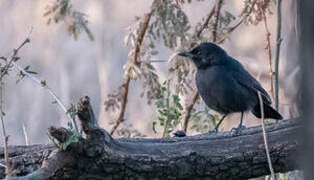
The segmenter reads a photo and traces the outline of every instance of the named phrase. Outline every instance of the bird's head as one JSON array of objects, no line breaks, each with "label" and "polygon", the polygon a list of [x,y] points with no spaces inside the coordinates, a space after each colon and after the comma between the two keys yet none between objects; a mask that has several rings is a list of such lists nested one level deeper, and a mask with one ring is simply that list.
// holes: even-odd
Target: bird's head
[{"label": "bird's head", "polygon": [[204,69],[211,66],[223,64],[226,58],[222,58],[227,55],[225,51],[223,49],[216,45],[212,43],[201,43],[201,44],[190,51],[185,51],[178,54],[180,56],[186,57],[192,60],[195,65],[196,65],[198,69]]}]

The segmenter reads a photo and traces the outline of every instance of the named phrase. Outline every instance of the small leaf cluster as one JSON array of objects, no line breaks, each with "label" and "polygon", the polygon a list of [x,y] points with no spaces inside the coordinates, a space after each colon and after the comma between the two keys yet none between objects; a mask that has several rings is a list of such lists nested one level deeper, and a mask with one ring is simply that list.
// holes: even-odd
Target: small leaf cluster
[{"label": "small leaf cluster", "polygon": [[64,151],[65,150],[66,150],[68,146],[72,143],[74,143],[78,142],[81,137],[82,136],[78,133],[75,133],[69,137],[64,143],[60,143],[59,146],[60,149]]},{"label": "small leaf cluster", "polygon": [[[179,98],[178,94],[175,94],[171,93],[170,88],[170,84],[169,80],[168,80],[163,83],[163,84],[161,88],[161,94],[162,98],[158,99],[155,103],[158,119],[159,125],[164,127],[163,137],[168,136],[180,122],[181,115],[183,108],[180,102],[180,98]],[[157,123],[155,120],[153,123],[153,130],[156,134],[157,133],[156,128]]]},{"label": "small leaf cluster", "polygon": [[[67,148],[71,143],[75,143],[79,141],[82,137],[82,134],[75,131],[75,130],[71,122],[68,122],[67,124],[68,128],[67,128],[71,133],[71,134],[67,139],[65,142],[61,143],[58,144],[59,149],[63,150],[63,151],[67,149]],[[71,106],[68,111],[69,114],[70,112],[71,117],[73,117],[74,119],[74,117],[77,113],[77,111],[76,107],[71,104]]]},{"label": "small leaf cluster", "polygon": [[[24,67],[24,71],[29,74],[37,75],[38,73],[30,69],[32,67],[30,65],[26,65],[28,66]],[[19,71],[18,78],[16,81],[16,83],[18,83],[25,77],[25,73],[23,71]]]},{"label": "small leaf cluster", "polygon": [[191,125],[190,129],[200,133],[204,133],[207,132],[217,125],[216,124],[216,123],[219,119],[219,116],[216,114],[211,113],[211,110],[206,106],[204,106],[203,109],[199,110],[194,109],[191,115],[190,119]]},{"label": "small leaf cluster", "polygon": [[150,26],[148,30],[150,36],[152,36],[154,40],[162,40],[163,44],[171,49],[177,49],[179,45],[185,43],[187,40],[187,33],[190,28],[189,21],[187,16],[182,10],[178,4],[171,0],[162,0],[157,3],[152,7],[155,8],[153,19]]}]

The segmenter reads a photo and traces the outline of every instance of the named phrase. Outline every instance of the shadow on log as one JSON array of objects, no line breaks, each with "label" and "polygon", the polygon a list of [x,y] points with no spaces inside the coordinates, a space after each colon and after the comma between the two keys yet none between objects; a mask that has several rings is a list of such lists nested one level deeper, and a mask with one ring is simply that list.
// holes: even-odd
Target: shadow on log
[{"label": "shadow on log", "polygon": [[[235,179],[246,179],[269,174],[261,126],[244,129],[241,135],[233,136],[228,132],[219,133],[215,135],[205,134],[195,136],[178,138],[177,137],[156,139],[135,138],[131,139],[113,139],[108,132],[98,126],[88,97],[82,97],[78,105],[78,114],[82,128],[86,136],[70,144],[66,150],[62,151],[51,145],[15,146],[9,148],[10,159],[14,165],[14,174],[6,177],[6,179],[117,179]],[[301,127],[297,120],[284,120],[277,123],[267,125],[266,129],[269,140],[270,154],[275,172],[285,172],[297,169],[295,164],[296,150],[300,143],[297,134]],[[51,127],[48,134],[61,143],[65,142],[72,134],[68,129]],[[4,178],[4,168],[0,167],[0,177]],[[1,160],[3,164],[3,152],[0,151]]]}]

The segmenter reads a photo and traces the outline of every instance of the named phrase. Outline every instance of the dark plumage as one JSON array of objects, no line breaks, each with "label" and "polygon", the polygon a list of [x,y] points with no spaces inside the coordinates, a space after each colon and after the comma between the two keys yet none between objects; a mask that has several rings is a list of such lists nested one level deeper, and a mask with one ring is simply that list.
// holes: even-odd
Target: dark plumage
[{"label": "dark plumage", "polygon": [[216,133],[219,126],[223,120],[228,114],[236,112],[241,112],[241,118],[240,123],[237,129],[239,130],[242,128],[243,112],[247,111],[251,111],[256,117],[261,118],[261,115],[257,91],[261,92],[264,106],[264,114],[265,118],[282,119],[282,117],[276,110],[271,107],[271,99],[267,93],[256,79],[249,74],[239,62],[230,56],[220,47],[212,43],[203,43],[198,46],[189,52],[183,52],[178,55],[190,58],[197,67],[196,80],[196,84],[200,95],[208,107],[222,114],[222,118],[215,128]]}]

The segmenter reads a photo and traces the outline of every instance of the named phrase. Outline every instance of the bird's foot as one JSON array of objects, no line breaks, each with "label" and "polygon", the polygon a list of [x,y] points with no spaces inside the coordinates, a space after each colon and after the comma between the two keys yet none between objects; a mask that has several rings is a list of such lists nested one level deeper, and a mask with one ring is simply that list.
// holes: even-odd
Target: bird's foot
[{"label": "bird's foot", "polygon": [[215,129],[208,131],[208,134],[217,134],[218,133],[218,129]]},{"label": "bird's foot", "polygon": [[172,134],[176,137],[185,137],[186,135],[186,133],[182,130],[178,130],[174,133]]},{"label": "bird's foot", "polygon": [[242,125],[243,126],[239,126],[236,128],[232,128],[231,130],[231,134],[232,136],[236,136],[240,135],[242,130],[246,128],[246,127]]}]

